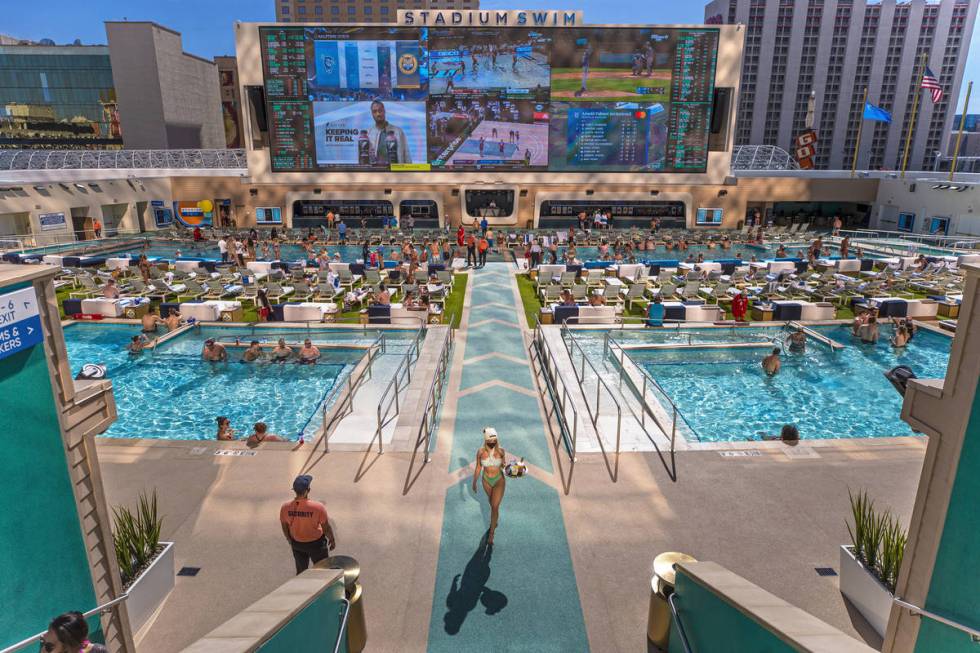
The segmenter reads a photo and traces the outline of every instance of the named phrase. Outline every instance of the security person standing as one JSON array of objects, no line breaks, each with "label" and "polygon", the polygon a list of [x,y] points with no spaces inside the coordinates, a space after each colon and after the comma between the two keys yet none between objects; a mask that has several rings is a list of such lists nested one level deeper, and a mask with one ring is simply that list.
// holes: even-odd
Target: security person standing
[{"label": "security person standing", "polygon": [[301,475],[296,477],[293,483],[295,498],[284,503],[280,510],[280,520],[283,533],[292,548],[297,575],[308,569],[310,562],[315,564],[327,557],[336,544],[336,538],[328,522],[327,510],[323,504],[309,499],[310,486],[314,477],[310,475]]}]

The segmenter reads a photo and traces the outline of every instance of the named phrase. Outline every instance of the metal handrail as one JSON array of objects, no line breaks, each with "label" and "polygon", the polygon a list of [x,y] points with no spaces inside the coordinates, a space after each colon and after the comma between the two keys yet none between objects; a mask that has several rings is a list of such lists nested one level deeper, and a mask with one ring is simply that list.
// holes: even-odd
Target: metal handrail
[{"label": "metal handrail", "polygon": [[[553,412],[558,421],[560,433],[571,462],[575,463],[577,456],[577,446],[578,412],[575,407],[575,403],[567,387],[558,371],[558,362],[538,322],[535,326],[533,338],[533,343],[537,347],[547,389],[551,395]],[[567,413],[570,408],[572,412],[572,420],[570,429]]]},{"label": "metal handrail", "polygon": [[[82,617],[87,618],[99,614],[105,614],[112,611],[112,608],[128,599],[129,593],[125,593],[120,596],[83,613]],[[39,641],[47,631],[47,629],[39,633],[5,648],[0,649],[0,653],[13,653],[33,645],[37,645]]]},{"label": "metal handrail", "polygon": [[671,412],[670,437],[670,453],[674,455],[678,417],[695,437],[700,441],[700,435],[683,414],[669,395],[647,370],[635,363],[620,343],[606,331],[605,336],[605,347],[616,359],[614,347],[619,349],[620,354],[618,359],[620,383],[624,380],[625,371],[624,360],[629,358],[641,375],[643,381],[642,387],[637,389],[640,393],[641,405],[641,415],[640,419],[641,427],[646,431],[645,416],[647,412],[665,435],[669,432],[661,423],[655,412],[649,405],[646,398],[648,388],[658,391],[660,396],[655,398],[663,407],[663,400],[667,403]]},{"label": "metal handrail", "polygon": [[424,455],[423,459],[425,463],[430,463],[431,435],[436,423],[436,415],[440,401],[444,392],[445,378],[449,368],[449,356],[455,339],[454,330],[450,324],[441,346],[440,353],[435,373],[426,394],[427,399],[423,412],[423,416],[416,435],[416,439],[413,451],[412,459],[413,461],[420,445],[425,442]]},{"label": "metal handrail", "polygon": [[969,635],[974,642],[980,642],[980,630],[960,623],[914,605],[898,597],[893,597],[893,600],[896,605],[909,610],[912,616],[919,616],[928,618],[965,633]]},{"label": "metal handrail", "polygon": [[682,621],[680,618],[678,610],[674,603],[678,594],[672,593],[667,596],[667,601],[671,610],[674,623],[676,623],[678,631],[684,651],[684,653],[693,653],[693,650],[690,644]]},{"label": "metal handrail", "polygon": [[334,653],[339,653],[343,642],[343,637],[347,627],[351,606],[351,602],[346,598],[342,598],[341,600],[344,604],[344,612],[341,621],[334,649]]},{"label": "metal handrail", "polygon": [[[564,321],[561,327],[561,336],[569,356],[570,361],[591,421],[596,431],[597,441],[605,457],[606,453],[598,425],[601,414],[601,391],[603,388],[615,407],[616,415],[616,440],[615,451],[617,459],[620,453],[622,420],[622,407],[612,391],[572,333]],[[594,411],[589,402],[589,397],[584,388],[586,362],[597,379]],[[582,358],[580,369],[575,366],[573,347],[577,349]]]},{"label": "metal handrail", "polygon": [[[378,352],[383,350],[384,334],[380,334],[367,352],[368,362],[355,379],[353,373],[348,376],[345,383],[340,385],[335,385],[330,394],[324,400],[322,404],[323,421],[322,426],[322,436],[325,452],[329,452],[329,438],[333,431],[342,419],[347,416],[348,412],[352,406],[354,394],[366,375],[370,375],[374,361],[378,357]],[[327,414],[333,394],[338,394],[341,387],[346,387],[349,392],[338,407],[330,421],[327,420]]]},{"label": "metal handrail", "polygon": [[[377,410],[377,426],[375,434],[368,446],[368,450],[372,447],[374,440],[378,440],[378,452],[383,454],[383,441],[382,432],[384,427],[400,413],[400,404],[399,400],[401,391],[411,384],[411,368],[413,363],[417,361],[420,353],[421,340],[425,333],[425,327],[420,327],[416,335],[403,356],[391,379],[383,391],[378,401]],[[395,413],[389,414],[393,405]]]}]

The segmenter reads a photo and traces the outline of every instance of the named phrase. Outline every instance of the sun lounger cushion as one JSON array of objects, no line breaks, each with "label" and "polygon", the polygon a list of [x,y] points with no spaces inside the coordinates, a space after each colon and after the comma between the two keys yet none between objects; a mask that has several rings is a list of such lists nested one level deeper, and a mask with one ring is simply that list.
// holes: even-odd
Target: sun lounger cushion
[{"label": "sun lounger cushion", "polygon": [[562,324],[564,320],[569,319],[571,324],[576,324],[579,313],[579,306],[556,306],[554,309],[554,324]]},{"label": "sun lounger cushion", "polygon": [[391,320],[391,305],[374,304],[368,307],[368,322],[371,324],[390,324]]},{"label": "sun lounger cushion", "polygon": [[773,319],[778,321],[802,319],[802,305],[798,302],[774,301]]},{"label": "sun lounger cushion", "polygon": [[104,298],[92,298],[88,299],[83,299],[81,303],[81,312],[88,314],[97,314],[106,317],[120,317],[123,313],[123,307],[119,300]]},{"label": "sun lounger cushion", "polygon": [[906,317],[908,312],[908,302],[900,299],[885,299],[877,303],[878,309],[878,316],[882,318],[885,317]]}]

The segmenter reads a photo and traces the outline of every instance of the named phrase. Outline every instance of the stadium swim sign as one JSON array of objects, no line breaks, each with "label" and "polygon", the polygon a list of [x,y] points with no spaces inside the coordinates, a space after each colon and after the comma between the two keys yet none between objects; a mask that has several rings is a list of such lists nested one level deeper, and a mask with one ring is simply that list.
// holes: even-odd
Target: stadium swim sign
[{"label": "stadium swim sign", "polygon": [[397,24],[404,26],[517,27],[578,27],[584,25],[583,12],[579,10],[545,10],[537,11],[517,10],[497,11],[475,10],[397,10]]}]

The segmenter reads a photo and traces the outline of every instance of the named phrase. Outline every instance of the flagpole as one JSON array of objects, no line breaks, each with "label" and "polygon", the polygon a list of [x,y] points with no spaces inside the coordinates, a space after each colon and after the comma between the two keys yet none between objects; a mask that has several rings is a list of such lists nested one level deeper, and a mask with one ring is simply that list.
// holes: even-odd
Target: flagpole
[{"label": "flagpole", "polygon": [[959,152],[965,124],[966,114],[967,108],[969,104],[970,97],[972,90],[972,81],[969,82],[958,132],[950,172],[949,180],[953,181]]},{"label": "flagpole", "polygon": [[926,53],[923,53],[920,58],[920,70],[915,90],[914,99],[911,118],[909,124],[903,155],[901,169],[901,178],[905,178],[905,172],[907,164],[912,134],[914,129],[918,106],[920,102],[920,93],[926,65]]},{"label": "flagpole", "polygon": [[864,90],[863,100],[860,106],[859,124],[852,162],[851,178],[855,177],[859,150],[861,140],[864,118],[865,109],[867,105],[868,87],[866,86]]}]

